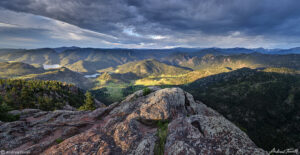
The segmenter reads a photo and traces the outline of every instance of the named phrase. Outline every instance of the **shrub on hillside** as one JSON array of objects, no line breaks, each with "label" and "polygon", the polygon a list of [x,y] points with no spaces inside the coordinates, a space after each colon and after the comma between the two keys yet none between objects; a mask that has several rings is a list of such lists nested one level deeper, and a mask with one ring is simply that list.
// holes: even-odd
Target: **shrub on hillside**
[{"label": "shrub on hillside", "polygon": [[151,90],[147,87],[143,89],[143,96],[145,96],[151,93]]}]

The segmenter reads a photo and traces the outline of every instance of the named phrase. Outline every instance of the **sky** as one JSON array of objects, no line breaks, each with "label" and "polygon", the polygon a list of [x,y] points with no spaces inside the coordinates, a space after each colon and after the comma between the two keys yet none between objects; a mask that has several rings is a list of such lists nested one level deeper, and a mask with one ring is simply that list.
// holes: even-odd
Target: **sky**
[{"label": "sky", "polygon": [[300,0],[0,0],[0,48],[31,48],[52,47],[71,46],[105,48],[162,48],[185,47],[213,47],[228,48],[235,47],[256,48],[260,47],[269,48],[288,48],[300,46]]}]

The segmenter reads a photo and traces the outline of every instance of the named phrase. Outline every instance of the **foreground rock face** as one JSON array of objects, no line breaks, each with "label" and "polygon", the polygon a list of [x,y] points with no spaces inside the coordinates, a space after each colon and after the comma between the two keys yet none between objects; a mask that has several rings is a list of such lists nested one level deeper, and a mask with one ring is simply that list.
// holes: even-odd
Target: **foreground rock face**
[{"label": "foreground rock face", "polygon": [[135,154],[139,155],[143,154],[148,155],[154,154],[160,138],[157,133],[159,127],[157,122],[168,122],[167,133],[165,139],[164,154],[168,154],[172,155],[177,154],[268,154],[259,148],[250,140],[246,134],[222,116],[202,103],[194,100],[191,95],[178,88],[165,89],[151,88],[153,92],[148,95],[144,96],[141,90],[129,96],[121,103],[115,103],[107,107],[97,109],[91,112],[67,111],[62,111],[46,112],[38,110],[25,110],[17,112],[21,114],[21,121],[0,124],[0,148],[12,151],[29,151],[33,154]]}]

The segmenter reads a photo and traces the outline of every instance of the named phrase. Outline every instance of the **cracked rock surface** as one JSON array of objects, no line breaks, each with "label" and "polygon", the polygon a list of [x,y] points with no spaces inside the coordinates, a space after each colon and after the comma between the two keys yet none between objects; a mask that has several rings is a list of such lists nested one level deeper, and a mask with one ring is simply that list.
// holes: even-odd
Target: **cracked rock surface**
[{"label": "cracked rock surface", "polygon": [[268,154],[265,151],[259,148],[251,141],[247,135],[232,123],[215,111],[199,101],[194,101],[193,96],[179,88],[174,88],[160,89],[153,87],[150,94],[143,96],[143,92],[139,91],[129,96],[122,102],[113,104],[104,108],[99,108],[93,111],[60,111],[48,112],[32,109],[28,109],[21,111],[13,111],[21,115],[21,119],[19,121],[7,123],[0,123],[0,148],[9,151],[29,151],[33,154],[90,154],[126,154],[149,155],[153,154],[159,138],[157,133],[158,131],[157,121],[168,121],[167,134],[164,149],[164,154],[176,155],[183,154]]}]

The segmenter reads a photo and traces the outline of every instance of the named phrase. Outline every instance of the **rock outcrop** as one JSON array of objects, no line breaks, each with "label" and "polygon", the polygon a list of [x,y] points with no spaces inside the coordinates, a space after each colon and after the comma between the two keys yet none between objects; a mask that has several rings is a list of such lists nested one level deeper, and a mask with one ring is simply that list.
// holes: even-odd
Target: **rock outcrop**
[{"label": "rock outcrop", "polygon": [[[62,111],[46,112],[38,110],[30,109],[14,112],[21,115],[21,120],[14,122],[0,124],[0,148],[9,151],[28,151],[32,154],[121,154],[129,154],[146,155],[156,154],[158,150],[170,155],[179,154],[267,154],[265,151],[257,147],[248,137],[248,136],[237,127],[215,111],[200,102],[194,100],[190,94],[178,88],[170,88],[166,89],[150,88],[153,92],[143,97],[143,92],[139,91],[129,96],[122,102],[113,104],[107,107],[99,108],[93,111]],[[163,132],[167,133],[165,137],[157,132]],[[167,125],[167,128],[161,128],[161,124]],[[163,147],[163,151],[158,149]]]}]

